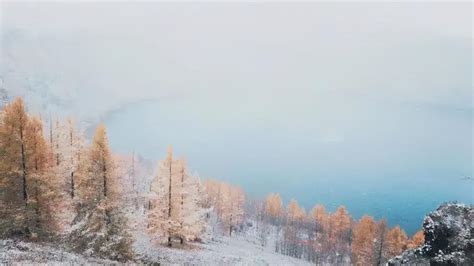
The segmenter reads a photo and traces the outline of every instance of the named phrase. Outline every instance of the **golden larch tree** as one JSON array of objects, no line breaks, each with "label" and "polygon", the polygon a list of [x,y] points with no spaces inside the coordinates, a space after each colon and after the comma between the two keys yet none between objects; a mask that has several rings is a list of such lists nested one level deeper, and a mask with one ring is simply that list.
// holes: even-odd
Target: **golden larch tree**
[{"label": "golden larch tree", "polygon": [[284,208],[281,197],[278,193],[271,193],[266,197],[265,201],[264,210],[265,208],[265,213],[270,219],[274,223],[281,219],[284,213]]},{"label": "golden larch tree", "polygon": [[375,246],[377,226],[372,217],[364,215],[360,220],[355,226],[353,230],[352,241],[351,250],[352,248],[352,263],[355,265],[373,265],[375,262]]},{"label": "golden larch tree", "polygon": [[126,229],[127,223],[124,215],[121,209],[121,197],[122,195],[120,179],[115,170],[115,164],[110,150],[106,131],[104,125],[100,124],[97,129],[90,147],[86,153],[84,165],[80,167],[80,175],[77,191],[80,198],[78,206],[78,213],[74,223],[78,224],[72,234],[73,241],[76,243],[76,248],[80,251],[88,249],[93,251],[96,255],[123,261],[131,257],[131,241]]},{"label": "golden larch tree", "polygon": [[413,235],[412,239],[408,241],[407,248],[411,248],[410,249],[418,247],[424,244],[424,232],[421,230],[420,230]]},{"label": "golden larch tree", "polygon": [[401,254],[407,247],[408,242],[408,238],[405,232],[398,225],[393,228],[387,232],[385,243],[386,243],[385,248],[385,252],[384,252],[387,258],[391,258]]},{"label": "golden larch tree", "polygon": [[6,105],[1,114],[0,129],[0,200],[2,207],[0,213],[4,218],[0,223],[0,231],[8,225],[10,231],[21,231],[26,234],[35,233],[46,228],[45,224],[51,221],[41,219],[44,214],[42,211],[47,209],[48,201],[40,202],[40,197],[45,191],[44,189],[50,180],[46,178],[46,173],[48,169],[48,151],[42,133],[42,124],[39,119],[29,117],[26,111],[22,98],[17,98],[11,103]]}]

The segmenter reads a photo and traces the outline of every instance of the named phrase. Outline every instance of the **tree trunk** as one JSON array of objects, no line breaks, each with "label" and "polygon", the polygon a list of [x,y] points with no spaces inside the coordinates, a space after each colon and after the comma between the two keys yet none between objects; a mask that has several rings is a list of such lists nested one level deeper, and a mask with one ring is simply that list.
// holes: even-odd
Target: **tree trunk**
[{"label": "tree trunk", "polygon": [[38,187],[38,183],[39,182],[35,181],[35,198],[36,202],[35,211],[35,227],[37,230],[40,226],[40,220],[39,215],[40,217],[39,202],[39,196]]},{"label": "tree trunk", "polygon": [[22,184],[23,198],[25,205],[25,209],[28,205],[28,197],[26,180],[27,176],[26,161],[25,147],[23,143],[23,133],[21,133],[21,143],[22,141],[21,148],[21,152],[22,160],[21,158],[22,168]]},{"label": "tree trunk", "polygon": [[172,211],[171,203],[171,199],[172,181],[172,161],[170,161],[169,164],[170,164],[169,169],[169,183],[168,194],[169,192],[168,199],[168,218],[171,218],[171,209]]},{"label": "tree trunk", "polygon": [[71,172],[71,191],[70,195],[73,200],[74,197],[75,189],[74,185],[75,187],[74,180],[74,172]]},{"label": "tree trunk", "polygon": [[231,236],[232,232],[232,213],[230,216],[229,232],[229,236]]},{"label": "tree trunk", "polygon": [[106,175],[107,169],[105,162],[105,160],[103,160],[103,195],[105,199],[107,196],[107,179]]},{"label": "tree trunk", "polygon": [[[168,193],[169,191],[168,200],[168,219],[171,219],[171,211],[172,209],[171,200],[172,178],[172,160],[170,160],[169,163],[170,164],[169,169],[169,184]],[[169,228],[168,231],[168,246],[170,247],[172,246],[171,239],[171,233]]]}]

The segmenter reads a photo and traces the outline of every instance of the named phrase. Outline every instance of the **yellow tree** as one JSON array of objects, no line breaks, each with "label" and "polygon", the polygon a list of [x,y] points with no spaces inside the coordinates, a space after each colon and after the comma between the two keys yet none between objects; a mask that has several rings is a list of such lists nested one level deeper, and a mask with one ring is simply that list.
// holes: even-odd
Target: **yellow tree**
[{"label": "yellow tree", "polygon": [[27,163],[27,145],[26,134],[29,119],[24,106],[23,100],[21,98],[17,98],[11,103],[6,105],[2,113],[1,130],[0,134],[1,140],[0,140],[2,161],[0,161],[2,165],[2,184],[9,188],[4,190],[4,194],[13,194],[8,196],[20,195],[20,197],[16,199],[8,199],[11,203],[16,205],[19,203],[26,207],[28,204],[28,199],[27,178],[28,174]]},{"label": "yellow tree", "polygon": [[335,213],[331,214],[330,219],[330,227],[329,238],[331,242],[335,243],[344,238],[347,236],[351,226],[351,218],[348,213],[345,207],[344,206],[340,206],[336,211]]},{"label": "yellow tree", "polygon": [[287,210],[287,221],[284,228],[283,237],[283,241],[280,246],[282,253],[291,256],[296,257],[300,257],[303,251],[302,242],[300,238],[300,233],[304,226],[303,222],[305,221],[306,215],[304,208],[299,207],[298,202],[293,198],[288,205]]},{"label": "yellow tree", "polygon": [[111,153],[105,128],[101,123],[97,129],[92,142],[85,159],[84,166],[80,167],[80,174],[78,190],[80,201],[78,208],[78,216],[75,220],[80,225],[72,234],[77,247],[80,251],[90,248],[99,256],[120,260],[128,259],[131,255],[130,243],[130,237],[125,229],[126,225],[125,217],[121,209],[121,198],[122,194],[120,180],[115,170],[114,161]]},{"label": "yellow tree", "polygon": [[385,246],[385,250],[384,254],[385,254],[387,258],[391,258],[401,254],[407,247],[408,238],[405,232],[398,225],[393,228],[387,232],[386,238],[385,241],[386,245]]},{"label": "yellow tree", "polygon": [[207,195],[205,205],[208,208],[212,206],[218,217],[219,221],[225,230],[225,234],[231,235],[234,228],[243,222],[244,214],[245,194],[241,188],[237,186],[229,184],[225,182],[214,180],[206,180],[203,185]]},{"label": "yellow tree", "polygon": [[352,241],[351,250],[352,248],[352,263],[355,265],[373,265],[375,262],[375,246],[376,234],[377,226],[372,217],[364,215],[361,219],[355,226],[353,230]]},{"label": "yellow tree", "polygon": [[174,160],[171,146],[169,146],[166,159],[159,162],[157,174],[151,185],[149,198],[148,227],[148,232],[152,238],[153,242],[172,246],[172,238],[179,238],[182,244],[187,240],[195,240],[201,237],[206,229],[205,211],[202,207],[201,183],[198,177],[189,174],[187,165],[184,159]]},{"label": "yellow tree", "polygon": [[311,209],[310,214],[310,220],[316,222],[317,224],[317,230],[322,233],[323,232],[327,232],[329,228],[329,216],[326,211],[325,207],[323,205],[317,204]]},{"label": "yellow tree", "polygon": [[317,251],[318,256],[321,257],[321,255],[326,254],[329,247],[328,235],[329,233],[329,216],[324,206],[317,203],[310,211],[308,219],[314,227],[310,230],[313,230],[312,242],[312,246],[315,251]]},{"label": "yellow tree", "polygon": [[6,105],[1,115],[0,128],[0,201],[3,208],[0,214],[5,217],[0,223],[1,228],[8,224],[11,230],[21,230],[27,234],[33,231],[37,231],[40,226],[40,209],[38,197],[41,193],[40,188],[41,182],[47,181],[42,179],[47,169],[47,150],[44,139],[42,135],[42,128],[41,121],[35,118],[30,118],[27,113],[22,98],[17,98],[11,103]]},{"label": "yellow tree", "polygon": [[27,142],[26,149],[28,180],[28,203],[31,209],[29,221],[32,226],[42,233],[50,232],[57,229],[56,220],[53,214],[57,211],[58,202],[61,189],[58,185],[58,181],[51,171],[49,150],[43,136],[42,121],[35,117],[30,117],[26,132],[26,138]]},{"label": "yellow tree", "polygon": [[278,193],[271,193],[266,197],[265,202],[265,207],[264,205],[265,210],[265,214],[270,218],[272,222],[277,222],[283,216],[284,210],[284,209],[281,197]]},{"label": "yellow tree", "polygon": [[424,244],[424,232],[421,230],[414,234],[412,238],[408,243],[407,248],[415,248],[420,246]]},{"label": "yellow tree", "polygon": [[352,219],[344,206],[340,206],[335,213],[331,214],[329,220],[329,248],[336,258],[337,261],[340,262],[350,253],[350,234],[352,222]]},{"label": "yellow tree", "polygon": [[305,216],[305,212],[304,208],[299,207],[299,206],[296,200],[294,199],[292,199],[289,204],[288,207],[287,211],[288,213],[288,220],[290,223],[299,222],[303,221],[306,215]]}]

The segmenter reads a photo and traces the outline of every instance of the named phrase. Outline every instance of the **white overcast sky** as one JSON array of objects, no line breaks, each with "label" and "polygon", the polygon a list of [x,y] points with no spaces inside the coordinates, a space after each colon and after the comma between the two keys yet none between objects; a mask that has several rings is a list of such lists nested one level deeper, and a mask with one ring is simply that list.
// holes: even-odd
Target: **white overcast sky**
[{"label": "white overcast sky", "polygon": [[[87,98],[79,104],[106,105],[105,109],[117,104],[152,97],[156,98],[173,96],[194,97],[218,97],[225,106],[236,100],[248,100],[252,108],[269,101],[284,101],[299,109],[293,102],[316,101],[315,107],[330,104],[332,100],[349,97],[380,100],[442,104],[464,108],[471,107],[468,70],[465,65],[470,59],[461,53],[471,44],[471,4],[399,3],[378,4],[368,3],[338,4],[322,3],[248,3],[202,4],[79,2],[72,3],[60,2],[2,2],[2,50],[3,60],[36,79],[49,80],[50,93],[63,96],[65,90],[95,93],[102,97]],[[5,83],[10,78],[4,74]]]}]

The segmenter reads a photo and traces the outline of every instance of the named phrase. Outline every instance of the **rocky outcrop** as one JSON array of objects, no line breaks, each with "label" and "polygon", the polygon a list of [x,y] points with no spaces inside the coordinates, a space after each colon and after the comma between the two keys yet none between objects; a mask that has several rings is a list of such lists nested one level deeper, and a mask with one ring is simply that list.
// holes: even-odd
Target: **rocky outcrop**
[{"label": "rocky outcrop", "polygon": [[432,212],[425,217],[423,227],[425,238],[425,244],[418,248],[405,251],[403,254],[389,261],[389,265],[474,265],[474,211],[472,206],[459,203],[448,203],[440,206],[436,211]]}]

